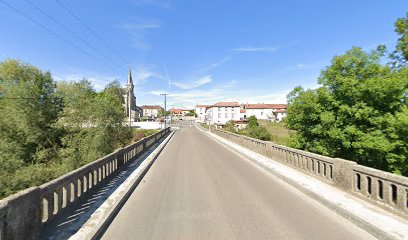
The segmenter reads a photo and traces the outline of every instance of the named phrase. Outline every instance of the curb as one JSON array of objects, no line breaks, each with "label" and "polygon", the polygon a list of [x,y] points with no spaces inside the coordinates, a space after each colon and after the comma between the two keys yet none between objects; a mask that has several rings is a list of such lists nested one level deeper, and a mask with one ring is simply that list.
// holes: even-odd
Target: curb
[{"label": "curb", "polygon": [[134,170],[134,171],[106,200],[92,215],[86,223],[73,235],[68,239],[75,240],[82,240],[84,239],[89,240],[98,239],[104,232],[110,223],[117,214],[141,181],[169,141],[174,134],[172,131],[161,144],[148,156],[143,161],[138,168]]}]

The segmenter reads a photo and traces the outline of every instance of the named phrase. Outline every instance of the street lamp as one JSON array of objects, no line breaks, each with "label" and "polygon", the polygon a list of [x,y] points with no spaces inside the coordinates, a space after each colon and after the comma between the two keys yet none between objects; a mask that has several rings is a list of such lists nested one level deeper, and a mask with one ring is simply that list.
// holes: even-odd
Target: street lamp
[{"label": "street lamp", "polygon": [[159,95],[165,96],[164,97],[164,129],[166,129],[166,101],[167,95],[170,95],[167,93],[164,93]]}]

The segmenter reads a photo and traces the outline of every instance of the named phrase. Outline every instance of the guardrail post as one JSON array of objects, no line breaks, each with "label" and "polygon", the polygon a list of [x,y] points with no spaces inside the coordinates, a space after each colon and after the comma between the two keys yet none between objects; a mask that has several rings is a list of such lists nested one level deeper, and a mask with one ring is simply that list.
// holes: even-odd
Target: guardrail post
[{"label": "guardrail post", "polygon": [[357,165],[357,163],[352,161],[342,159],[338,158],[333,158],[333,184],[337,187],[343,190],[348,192],[352,192],[353,190],[353,167]]}]

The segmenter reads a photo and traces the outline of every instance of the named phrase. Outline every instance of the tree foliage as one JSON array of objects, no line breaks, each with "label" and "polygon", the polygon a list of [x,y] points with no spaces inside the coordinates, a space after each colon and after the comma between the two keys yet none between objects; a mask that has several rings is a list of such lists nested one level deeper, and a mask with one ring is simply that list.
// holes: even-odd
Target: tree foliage
[{"label": "tree foliage", "polygon": [[399,37],[397,41],[397,45],[395,51],[391,54],[391,58],[395,61],[393,61],[393,65],[399,67],[399,66],[403,66],[408,67],[408,13],[407,13],[405,18],[400,18],[396,21],[395,26],[395,31],[399,36]]},{"label": "tree foliage", "polygon": [[250,116],[248,120],[248,124],[245,130],[248,136],[258,139],[266,141],[270,141],[271,140],[271,136],[269,132],[262,126],[260,126],[256,117],[254,116]]},{"label": "tree foliage", "polygon": [[95,91],[90,81],[84,79],[74,82],[67,82],[63,81],[56,83],[49,72],[44,72],[35,67],[16,60],[6,60],[0,64],[0,198],[25,188],[43,183],[105,155],[126,144],[132,139],[132,132],[122,124],[124,116],[123,101],[123,90],[117,81],[108,84],[104,90],[100,92]]},{"label": "tree foliage", "polygon": [[391,65],[383,64],[385,53],[385,48],[381,46],[376,50],[368,53],[359,48],[354,47],[343,55],[334,57],[330,66],[323,70],[318,80],[321,87],[315,90],[305,90],[300,87],[295,88],[288,96],[288,115],[286,119],[287,126],[296,131],[291,142],[291,146],[330,156],[343,158],[356,161],[361,164],[396,173],[408,175],[408,153],[406,133],[408,126],[407,121],[408,69],[400,66],[396,68]]}]

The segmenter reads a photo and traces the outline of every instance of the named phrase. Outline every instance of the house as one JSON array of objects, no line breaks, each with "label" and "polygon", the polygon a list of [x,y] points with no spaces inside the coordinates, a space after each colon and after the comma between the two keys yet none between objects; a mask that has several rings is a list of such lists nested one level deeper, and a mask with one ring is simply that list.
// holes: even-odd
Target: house
[{"label": "house", "polygon": [[142,105],[141,108],[143,112],[143,116],[148,119],[155,119],[159,117],[159,115],[163,113],[163,108],[161,106],[157,105]]},{"label": "house", "polygon": [[261,103],[263,104],[243,104],[242,106],[241,113],[241,117],[242,119],[246,119],[250,117],[250,116],[254,116],[258,119],[276,121],[282,121],[283,117],[287,116],[286,115],[286,111],[287,105],[285,104],[265,104]]},{"label": "house", "polygon": [[234,126],[235,130],[241,130],[246,128],[248,124],[248,120],[236,120],[238,121],[234,121]]},{"label": "house", "polygon": [[205,122],[206,114],[207,109],[211,106],[209,105],[196,105],[195,110],[196,116],[197,114],[198,122],[204,123]]},{"label": "house", "polygon": [[209,124],[225,125],[228,121],[235,120],[233,121],[240,120],[240,104],[237,102],[219,102],[215,104],[210,106],[209,106],[207,111],[206,112],[206,123]]},{"label": "house", "polygon": [[183,111],[184,110],[180,109],[173,108],[169,110],[171,115],[176,117],[180,117],[183,116]]},{"label": "house", "polygon": [[194,110],[188,109],[182,109],[182,116],[185,116],[191,112],[195,111]]}]

